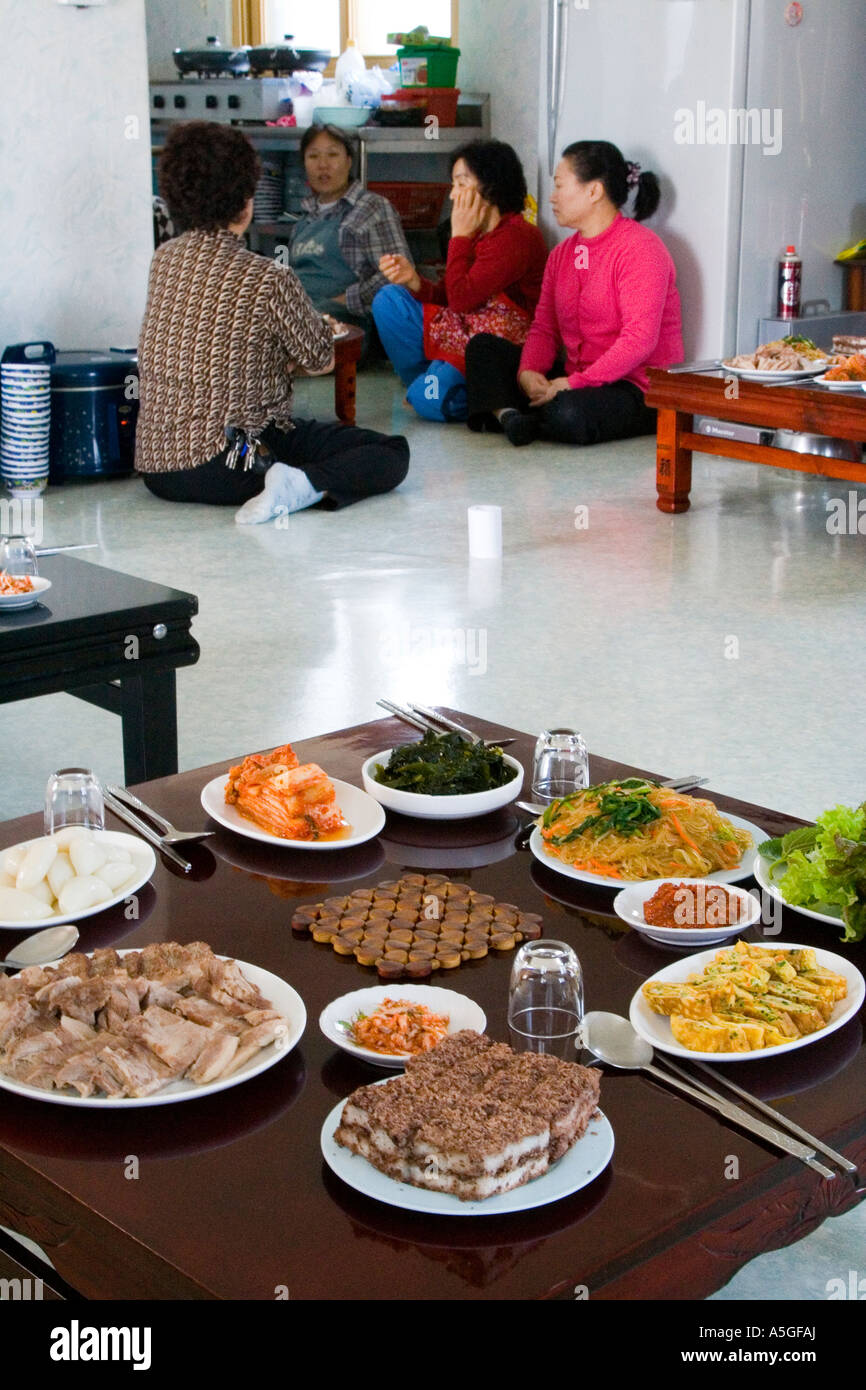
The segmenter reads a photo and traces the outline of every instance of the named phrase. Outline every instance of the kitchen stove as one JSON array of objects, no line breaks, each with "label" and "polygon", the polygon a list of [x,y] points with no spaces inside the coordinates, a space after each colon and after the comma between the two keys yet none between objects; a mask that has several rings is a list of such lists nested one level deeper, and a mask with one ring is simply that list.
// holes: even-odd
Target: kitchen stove
[{"label": "kitchen stove", "polygon": [[223,76],[201,77],[191,76],[174,81],[152,83],[149,88],[152,119],[174,121],[205,120],[226,123],[275,121],[279,116],[291,114],[290,80],[284,77],[263,78],[227,75]]}]

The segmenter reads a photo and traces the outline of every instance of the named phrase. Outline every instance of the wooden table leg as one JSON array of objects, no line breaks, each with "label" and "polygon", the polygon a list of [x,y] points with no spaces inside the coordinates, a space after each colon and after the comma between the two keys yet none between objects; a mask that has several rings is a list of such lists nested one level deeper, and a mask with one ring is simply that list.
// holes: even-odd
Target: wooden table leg
[{"label": "wooden table leg", "polygon": [[342,422],[351,425],[355,425],[356,413],[356,376],[357,364],[361,355],[361,340],[349,340],[342,342],[338,341],[335,346],[335,413]]},{"label": "wooden table leg", "polygon": [[689,494],[691,486],[692,462],[692,452],[681,445],[681,436],[693,429],[693,415],[666,409],[659,409],[657,423],[657,507],[664,512],[671,513],[685,512],[690,506]]},{"label": "wooden table leg", "polygon": [[175,774],[178,769],[176,694],[176,674],[174,669],[140,676],[124,678],[121,683],[121,709],[125,781],[129,785]]}]

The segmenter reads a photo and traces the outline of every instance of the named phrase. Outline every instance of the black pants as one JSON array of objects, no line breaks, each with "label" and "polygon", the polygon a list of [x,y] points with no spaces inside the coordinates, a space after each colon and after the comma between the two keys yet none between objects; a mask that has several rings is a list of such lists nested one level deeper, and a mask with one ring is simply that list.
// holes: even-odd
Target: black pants
[{"label": "black pants", "polygon": [[[326,503],[339,508],[371,495],[388,492],[400,484],[408,474],[409,448],[405,438],[336,423],[322,423],[312,420],[296,420],[294,429],[286,432],[271,425],[260,436],[276,460],[305,471],[315,489],[326,494]],[[150,492],[164,500],[238,506],[262,491],[264,472],[243,469],[241,465],[232,470],[225,467],[226,451],[195,468],[142,475]]]},{"label": "black pants", "polygon": [[466,352],[468,423],[475,428],[493,413],[504,408],[513,408],[536,416],[539,436],[556,441],[584,445],[656,433],[656,412],[645,405],[643,394],[635,384],[624,380],[600,387],[588,387],[559,392],[551,401],[540,407],[530,408],[527,397],[518,384],[517,377],[522,348],[503,339],[489,334],[479,334],[470,339]]}]

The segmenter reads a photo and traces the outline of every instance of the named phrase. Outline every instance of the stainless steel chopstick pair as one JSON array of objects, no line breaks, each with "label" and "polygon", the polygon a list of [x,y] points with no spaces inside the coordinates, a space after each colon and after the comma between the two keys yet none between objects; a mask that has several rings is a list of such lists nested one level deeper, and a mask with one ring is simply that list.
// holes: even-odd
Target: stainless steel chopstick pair
[{"label": "stainless steel chopstick pair", "polygon": [[378,699],[377,704],[410,725],[424,732],[442,733],[444,728],[459,734],[473,744],[489,747],[508,747],[516,741],[512,738],[506,738],[501,740],[491,739],[485,740],[467,728],[425,706],[412,704],[406,707],[384,699]]},{"label": "stainless steel chopstick pair", "polygon": [[157,849],[186,873],[191,871],[192,865],[168,845],[162,841],[154,828],[141,819],[127,806],[119,800],[106,788],[104,792],[104,804],[115,816],[126,824],[156,849]]},{"label": "stainless steel chopstick pair", "polygon": [[[187,841],[198,841],[213,835],[213,831],[180,831],[171,822],[126,789],[109,783],[104,789],[105,804],[116,816],[133,829],[186,873],[191,871],[192,865],[172,847],[175,843]],[[153,821],[154,825],[149,824],[134,813],[137,809]],[[161,835],[153,825],[163,828]]]},{"label": "stainless steel chopstick pair", "polygon": [[[797,1157],[824,1177],[830,1179],[839,1176],[815,1158],[815,1152],[819,1151],[838,1165],[845,1173],[857,1174],[857,1166],[843,1155],[729,1079],[694,1059],[692,1065],[770,1119],[775,1128],[765,1134],[767,1126],[728,1100],[711,1086],[675,1063],[667,1054],[657,1053],[656,1060],[687,1084],[693,1098],[716,1102],[733,1122],[750,1129]],[[682,1089],[671,1076],[670,1081],[677,1089]]]}]

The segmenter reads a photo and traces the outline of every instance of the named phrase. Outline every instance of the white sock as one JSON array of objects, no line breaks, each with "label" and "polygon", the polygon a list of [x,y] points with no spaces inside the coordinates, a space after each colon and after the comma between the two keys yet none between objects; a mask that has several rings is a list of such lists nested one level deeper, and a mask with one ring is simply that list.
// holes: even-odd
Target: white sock
[{"label": "white sock", "polygon": [[237,524],[258,524],[266,522],[275,516],[288,514],[302,510],[322,500],[325,494],[316,490],[304,470],[278,462],[273,464],[265,474],[263,491],[246,502],[234,516]]}]

